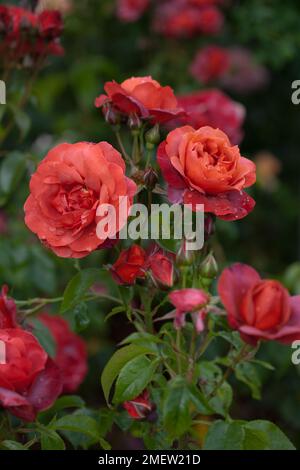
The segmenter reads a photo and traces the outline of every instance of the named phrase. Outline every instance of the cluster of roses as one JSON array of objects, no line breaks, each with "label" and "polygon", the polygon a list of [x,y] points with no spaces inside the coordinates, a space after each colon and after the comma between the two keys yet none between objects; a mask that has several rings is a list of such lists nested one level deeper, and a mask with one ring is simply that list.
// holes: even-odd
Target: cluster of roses
[{"label": "cluster of roses", "polygon": [[[82,142],[74,144],[61,144],[51,150],[32,176],[30,183],[30,194],[25,204],[25,222],[44,244],[59,256],[71,258],[82,258],[97,249],[111,246],[110,236],[116,236],[125,220],[103,239],[98,239],[96,227],[101,218],[96,209],[102,204],[112,204],[118,213],[121,196],[129,199],[128,215],[135,195],[138,189],[135,181],[126,175],[126,165],[120,153],[107,142],[93,143]],[[168,186],[168,197],[171,202],[190,203],[195,210],[197,204],[203,204],[205,212],[225,220],[235,220],[245,217],[253,208],[256,202],[243,190],[255,183],[255,164],[240,155],[239,147],[232,145],[227,135],[221,130],[206,126],[195,129],[188,124],[169,131],[166,138],[159,146],[157,153],[157,163]],[[238,264],[224,270],[219,280],[218,287],[219,296],[226,310],[229,325],[240,332],[244,340],[252,344],[262,339],[288,343],[300,338],[300,296],[290,297],[286,289],[277,281],[261,279],[255,270],[248,266]],[[1,404],[19,416],[31,419],[36,411],[47,407],[61,391],[57,369],[32,334],[11,323],[5,324],[0,337],[7,346],[7,363],[1,365]],[[110,109],[121,117],[121,122],[137,117],[146,128],[187,116],[178,103],[170,87],[163,87],[150,77],[130,78],[121,84],[110,82],[105,85],[106,94],[97,98],[96,105],[103,108],[105,116]],[[137,281],[144,282],[147,273],[157,286],[171,288],[176,285],[175,271],[176,259],[156,246],[151,246],[146,250],[136,244],[121,252],[118,259],[110,269],[114,279],[120,284],[131,285]],[[214,308],[209,294],[201,289],[187,288],[170,291],[169,300],[175,309],[163,318],[173,318],[175,328],[182,328],[189,313],[199,333],[206,328],[206,314]],[[146,390],[143,395],[124,405],[133,418],[139,418],[151,409]],[[15,322],[15,308],[3,293],[1,310],[10,312],[10,322]],[[42,388],[47,383],[47,394]],[[15,335],[22,339],[15,342]]]},{"label": "cluster of roses", "polygon": [[51,358],[43,348],[34,335],[34,329],[30,323],[18,317],[18,313],[14,300],[7,297],[7,287],[3,286],[0,298],[0,405],[14,415],[26,421],[31,421],[35,420],[37,413],[50,407],[60,394],[74,392],[82,382],[87,372],[87,355],[84,341],[71,331],[67,323],[63,318],[43,313],[39,315],[39,319],[48,329],[54,340],[56,348],[55,357]]},{"label": "cluster of roses", "polygon": [[153,4],[154,9],[153,30],[168,37],[190,37],[197,34],[201,34],[208,35],[220,33],[224,23],[224,18],[219,6],[225,3],[224,0],[165,0],[161,1],[139,0],[118,0],[117,7],[117,14],[120,19],[125,22],[130,22],[135,21],[140,18],[145,11]]},{"label": "cluster of roses", "polygon": [[3,56],[3,60],[7,63],[24,63],[25,58],[29,58],[34,61],[49,55],[61,55],[64,51],[60,43],[60,38],[63,28],[63,24],[61,15],[58,11],[52,10],[45,10],[40,13],[35,13],[31,11],[17,6],[0,5],[0,52]]},{"label": "cluster of roses", "polygon": [[[99,239],[96,234],[97,208],[101,203],[112,203],[118,210],[119,196],[127,196],[131,203],[137,190],[136,183],[125,174],[125,163],[119,152],[106,142],[95,144],[81,142],[76,144],[61,144],[49,152],[32,177],[30,184],[31,193],[25,204],[25,223],[50,248],[60,256],[81,258],[98,248],[104,248],[110,239]],[[203,204],[204,211],[224,220],[235,220],[243,218],[253,209],[255,202],[244,190],[255,183],[255,163],[241,156],[238,147],[231,144],[229,139],[221,130],[206,126],[195,129],[188,124],[171,131],[159,146],[157,153],[157,161],[168,187],[168,197],[171,202],[190,204],[195,209],[196,204]],[[277,281],[262,281],[252,268],[241,265],[236,265],[224,271],[219,282],[220,297],[226,308],[230,325],[240,330],[246,339],[276,339],[289,342],[300,334],[299,297],[290,298],[286,290]],[[146,123],[165,122],[182,113],[170,87],[163,87],[149,77],[128,79],[120,85],[114,82],[106,83],[107,95],[102,95],[95,101],[98,106],[113,106],[115,110],[124,116],[136,115]],[[143,278],[148,270],[156,281],[167,286],[172,286],[174,281],[173,259],[168,254],[157,248],[150,248],[147,253],[140,246],[134,245],[123,252],[110,270],[118,283],[131,284],[138,278]],[[200,311],[203,315],[203,306],[209,303],[208,293],[192,290],[171,293],[170,300],[176,306],[175,318],[177,326],[181,324],[185,313]]]}]

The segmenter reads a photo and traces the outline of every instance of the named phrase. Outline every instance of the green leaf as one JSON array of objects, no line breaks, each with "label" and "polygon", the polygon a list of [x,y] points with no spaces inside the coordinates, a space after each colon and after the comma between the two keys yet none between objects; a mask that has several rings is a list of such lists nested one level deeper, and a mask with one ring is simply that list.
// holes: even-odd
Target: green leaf
[{"label": "green leaf", "polygon": [[294,450],[295,448],[288,438],[284,434],[276,425],[271,422],[260,420],[250,422],[240,421],[234,421],[230,423],[223,421],[217,421],[211,425],[205,439],[204,448],[206,450]]},{"label": "green leaf", "polygon": [[138,396],[147,386],[152,379],[156,368],[158,365],[158,360],[151,361],[146,355],[136,357],[127,363],[122,369],[117,379],[113,401],[116,404],[122,403]]},{"label": "green leaf", "polygon": [[39,418],[41,416],[50,414],[53,415],[64,409],[69,408],[82,408],[86,405],[85,404],[84,400],[80,397],[75,395],[67,395],[69,396],[65,396],[58,398],[52,407],[44,412],[39,414]]},{"label": "green leaf", "polygon": [[243,450],[243,444],[245,436],[245,432],[241,424],[236,422],[229,423],[222,421],[217,421],[211,425],[206,436],[204,446],[203,448],[206,450]]},{"label": "green leaf", "polygon": [[245,362],[238,364],[235,370],[235,374],[237,379],[245,384],[250,388],[253,399],[261,399],[261,393],[260,389],[261,387],[261,383],[256,371],[255,366]]},{"label": "green leaf", "polygon": [[187,431],[191,423],[191,415],[190,410],[191,396],[188,385],[184,378],[178,376],[171,380],[168,384],[165,394],[163,406],[163,420],[164,426],[170,436],[174,439],[179,437]]},{"label": "green leaf", "polygon": [[82,302],[81,303],[75,306],[73,312],[72,312],[74,320],[74,325],[75,331],[79,333],[80,332],[84,330],[88,327],[90,323],[90,319],[88,315],[88,308],[86,304],[87,303]]},{"label": "green leaf", "polygon": [[0,170],[0,189],[1,193],[5,195],[9,195],[15,190],[21,179],[24,173],[26,166],[26,162],[23,154],[19,152],[15,151],[8,154],[6,158],[3,161]]},{"label": "green leaf", "polygon": [[193,384],[189,385],[189,387],[191,395],[191,400],[193,404],[198,412],[204,415],[209,415],[214,413],[214,409],[210,406],[208,401],[207,399],[201,391]]},{"label": "green leaf", "polygon": [[127,362],[136,357],[149,353],[148,349],[144,347],[133,345],[129,345],[115,352],[114,354],[106,365],[103,371],[101,378],[101,383],[106,401],[109,403],[109,396],[111,388],[120,371],[124,367]]},{"label": "green leaf", "polygon": [[56,354],[56,343],[54,338],[52,334],[46,325],[45,325],[37,318],[31,318],[29,323],[33,326],[34,330],[34,334],[40,343],[42,347],[43,347],[50,357],[54,358]]},{"label": "green leaf", "polygon": [[98,440],[101,437],[100,434],[97,422],[89,416],[76,414],[71,414],[63,417],[59,419],[51,425],[51,428],[56,430],[63,431],[70,431],[80,433],[96,439]]},{"label": "green leaf", "polygon": [[[256,420],[243,425],[247,432],[252,431],[250,432],[255,433],[259,436],[262,436],[262,433],[264,433],[264,438],[267,442],[265,450],[295,450],[294,446],[285,434],[273,423],[268,421],[262,420]],[[252,445],[251,450],[256,449],[251,442]],[[249,437],[247,444],[249,449]]]},{"label": "green leaf", "polygon": [[62,305],[60,310],[62,314],[63,313],[72,308],[82,301],[85,295],[89,289],[96,281],[100,281],[101,273],[101,269],[90,268],[81,271],[74,276],[68,284],[64,292]]},{"label": "green leaf", "polygon": [[118,306],[114,307],[111,311],[111,312],[106,315],[104,320],[105,322],[110,318],[115,315],[123,312],[126,311],[126,310],[125,306]]},{"label": "green leaf", "polygon": [[62,438],[54,430],[46,428],[43,429],[39,428],[39,430],[41,434],[41,446],[42,450],[65,450],[65,444]]},{"label": "green leaf", "polygon": [[231,405],[233,397],[233,393],[232,388],[228,382],[224,382],[218,389],[215,395],[209,402],[210,406],[214,409],[215,412],[226,417],[228,415],[229,409]]},{"label": "green leaf", "polygon": [[5,440],[0,443],[0,448],[4,450],[28,450],[25,446],[18,442],[10,440]]}]

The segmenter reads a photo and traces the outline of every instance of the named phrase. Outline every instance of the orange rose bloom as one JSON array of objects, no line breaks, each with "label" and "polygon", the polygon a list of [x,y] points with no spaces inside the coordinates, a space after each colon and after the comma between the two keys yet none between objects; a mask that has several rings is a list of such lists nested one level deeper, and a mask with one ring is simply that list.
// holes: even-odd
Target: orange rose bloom
[{"label": "orange rose bloom", "polygon": [[161,144],[158,150],[158,161],[164,177],[169,184],[169,199],[173,202],[183,202],[187,204],[192,204],[194,211],[196,204],[203,204],[205,212],[210,212],[225,220],[235,220],[246,216],[253,208],[255,204],[254,200],[242,190],[247,187],[253,185],[256,179],[255,164],[251,161],[241,156],[238,146],[232,146],[226,134],[219,130],[206,126],[196,130],[189,126],[184,126],[169,133],[166,140]]},{"label": "orange rose bloom", "polygon": [[127,198],[129,211],[136,189],[135,183],[125,175],[125,164],[119,152],[106,142],[96,144],[81,142],[74,144],[61,144],[51,150],[43,161],[39,165],[30,182],[30,195],[25,204],[25,222],[29,229],[36,233],[43,243],[53,250],[58,256],[70,258],[82,258],[96,249],[105,247],[109,239],[99,239],[96,233],[96,227],[103,217],[95,215],[100,204],[111,204],[115,208],[118,223],[118,213],[122,215],[122,220],[116,226],[116,233],[109,233],[112,239],[125,224],[127,215],[120,211],[120,198]]},{"label": "orange rose bloom", "polygon": [[149,119],[153,122],[165,122],[186,114],[183,109],[178,107],[177,100],[171,87],[167,86],[163,87],[155,80],[150,76],[144,77],[133,77],[126,80],[119,84],[115,82],[106,82],[104,89],[106,93],[99,96],[95,101],[95,106],[99,108],[103,106],[112,106],[114,111],[123,115],[135,114],[143,119]]}]

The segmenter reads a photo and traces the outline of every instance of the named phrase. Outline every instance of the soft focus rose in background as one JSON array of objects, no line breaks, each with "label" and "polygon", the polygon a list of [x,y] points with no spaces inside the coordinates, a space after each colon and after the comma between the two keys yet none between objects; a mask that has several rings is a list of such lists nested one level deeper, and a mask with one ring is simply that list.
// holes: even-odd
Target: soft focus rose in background
[{"label": "soft focus rose in background", "polygon": [[166,36],[175,37],[190,37],[199,34],[216,34],[220,32],[223,26],[224,20],[223,14],[216,6],[205,3],[192,2],[189,0],[165,0],[158,3],[155,13],[153,25],[153,30]]},{"label": "soft focus rose in background", "polygon": [[56,344],[56,353],[54,358],[54,362],[61,371],[61,375],[63,384],[63,393],[71,393],[76,391],[85,378],[87,371],[87,352],[85,343],[81,337],[72,332],[66,320],[59,316],[50,315],[46,313],[42,313],[39,318],[49,329],[53,336]]},{"label": "soft focus rose in background", "polygon": [[96,144],[82,142],[74,144],[61,144],[51,150],[38,167],[31,179],[30,186],[30,194],[24,206],[25,214],[25,221],[29,229],[36,233],[43,243],[61,257],[80,258],[86,256],[106,242],[107,238],[99,239],[96,233],[96,225],[103,217],[96,216],[97,207],[101,204],[111,204],[116,210],[117,221],[116,232],[108,234],[112,237],[121,229],[126,220],[127,213],[121,214],[119,198],[128,198],[128,212],[136,190],[136,184],[125,175],[125,164],[120,154],[110,144],[103,142]]},{"label": "soft focus rose in background", "polygon": [[242,126],[244,122],[246,111],[243,105],[234,101],[224,93],[219,90],[206,90],[180,96],[178,98],[178,104],[186,111],[186,117],[179,119],[184,124],[188,124],[197,129],[204,126],[208,126],[220,129],[227,134],[230,140],[234,144],[239,144],[243,136]]},{"label": "soft focus rose in background", "polygon": [[236,220],[244,217],[253,209],[255,202],[243,189],[254,184],[256,179],[255,164],[251,161],[241,156],[237,146],[232,146],[227,136],[222,131],[206,126],[196,130],[189,126],[184,126],[169,133],[166,140],[160,144],[157,156],[160,167],[164,177],[169,186],[169,199],[173,202],[183,202],[187,204],[192,204],[194,211],[196,204],[204,204],[204,212],[210,212],[225,220]]},{"label": "soft focus rose in background", "polygon": [[300,339],[300,296],[291,297],[288,292],[278,281],[270,280],[262,280],[259,275],[252,267],[242,264],[236,264],[224,270],[219,280],[218,288],[219,295],[228,315],[228,321],[231,327],[238,330],[241,334],[244,340],[251,344],[261,340],[274,340],[288,344]]},{"label": "soft focus rose in background", "polygon": [[151,0],[118,0],[117,5],[117,15],[121,21],[128,22],[133,22],[139,19],[145,11],[149,6]]},{"label": "soft focus rose in background", "polygon": [[256,164],[258,184],[265,190],[271,192],[276,190],[278,186],[279,182],[278,176],[281,173],[282,167],[281,161],[275,156],[272,153],[265,151],[257,153],[254,159]]},{"label": "soft focus rose in background", "polygon": [[230,65],[230,61],[229,52],[225,48],[218,46],[210,45],[205,47],[198,51],[190,68],[191,73],[196,79],[205,84],[219,79],[228,69]]}]

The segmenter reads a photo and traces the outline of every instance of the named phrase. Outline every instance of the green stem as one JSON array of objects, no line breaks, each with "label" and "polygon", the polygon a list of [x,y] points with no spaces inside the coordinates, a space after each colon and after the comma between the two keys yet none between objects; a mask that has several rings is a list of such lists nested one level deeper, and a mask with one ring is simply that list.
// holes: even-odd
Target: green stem
[{"label": "green stem", "polygon": [[244,357],[246,352],[247,352],[248,345],[244,344],[239,353],[234,359],[232,363],[226,370],[222,377],[217,384],[210,394],[208,395],[208,399],[210,399],[215,396],[217,392],[220,388],[234,371],[236,367]]}]

